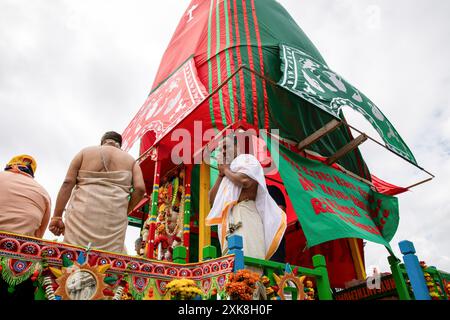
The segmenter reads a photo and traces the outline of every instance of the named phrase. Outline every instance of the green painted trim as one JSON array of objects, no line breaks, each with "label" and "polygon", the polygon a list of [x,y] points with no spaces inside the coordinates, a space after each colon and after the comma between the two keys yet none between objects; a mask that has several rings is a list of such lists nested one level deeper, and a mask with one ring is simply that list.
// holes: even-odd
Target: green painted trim
[{"label": "green painted trim", "polygon": [[[208,59],[207,57],[208,63],[208,82],[209,92],[210,94],[213,90],[212,85],[212,73],[211,52],[211,29],[213,1],[210,2],[210,7],[208,21],[208,38],[207,53]],[[209,100],[210,115],[212,124],[214,128],[216,128],[214,112],[213,100],[212,97]]]},{"label": "green painted trim", "polygon": [[142,223],[142,219],[140,219],[133,217],[128,216],[128,225],[135,227],[139,227],[140,228]]},{"label": "green painted trim", "polygon": [[[234,8],[236,1],[237,0],[229,0],[232,1],[233,3],[232,7],[230,1],[230,4],[231,20],[233,36],[233,41],[234,41],[232,50],[233,49],[234,50],[233,59],[236,68],[237,66],[237,69],[240,65],[238,57],[238,50],[241,50],[238,46],[237,37],[238,31],[238,23],[235,19],[235,13]],[[238,119],[241,120],[243,119],[242,115],[241,86],[241,80],[240,78],[242,73],[242,69],[235,77],[236,81],[236,86],[235,86],[237,101],[241,101],[238,104]]]},{"label": "green painted trim", "polygon": [[173,262],[175,263],[182,264],[186,264],[187,248],[184,246],[178,246],[173,249]]},{"label": "green painted trim", "polygon": [[[247,41],[247,34],[245,26],[245,22],[243,18],[243,6],[242,1],[236,1],[238,31],[240,35],[240,43],[239,43],[241,59],[241,65],[245,65],[250,66],[249,59],[249,55],[247,46],[250,45]],[[245,70],[242,70],[243,83],[242,86],[244,90],[244,96],[246,107],[242,112],[245,112],[245,118],[247,123],[254,124],[253,104],[252,89],[251,74]],[[250,94],[248,90],[248,89],[250,89]]]},{"label": "green painted trim", "polygon": [[152,194],[151,212],[151,217],[157,217],[158,209],[158,202],[159,188],[160,187],[156,188],[154,186]]},{"label": "green painted trim", "polygon": [[[228,8],[228,0],[224,0],[224,10],[226,34],[226,46],[225,53],[227,68],[227,76],[230,77],[231,75],[231,64],[229,55],[230,41],[230,31],[229,27]],[[230,111],[232,122],[235,122],[234,105],[234,101],[232,84],[232,80],[230,80],[231,84],[232,85],[228,84],[229,101]]]},{"label": "green painted trim", "polygon": [[191,215],[191,195],[189,195],[189,199],[186,195],[185,197],[185,201],[184,214],[183,221],[184,225],[188,224],[189,226]]},{"label": "green painted trim", "polygon": [[293,301],[297,300],[298,291],[296,287],[286,287],[282,290],[285,292],[287,292],[291,294],[292,295],[292,299]]},{"label": "green painted trim", "polygon": [[400,300],[411,300],[411,297],[410,297],[408,288],[400,266],[400,260],[394,256],[392,255],[388,257],[388,261],[390,265],[391,272],[396,286],[396,290]]},{"label": "green painted trim", "polygon": [[[250,48],[251,55],[253,60],[253,70],[257,71],[258,73],[262,74],[261,67],[261,60],[259,55],[258,44],[258,40],[256,32],[256,22],[253,15],[253,10],[252,6],[251,1],[246,0],[245,2],[247,14],[247,20],[250,42],[251,43],[247,44]],[[257,105],[256,106],[256,110],[257,114],[255,115],[258,120],[257,124],[259,128],[264,128],[265,119],[264,100],[264,88],[262,79],[251,73],[250,76],[255,81],[254,88],[252,84],[252,94],[256,96]],[[252,104],[252,113],[254,113],[253,108],[253,103]],[[255,124],[255,117],[253,120],[253,124]],[[256,3],[255,5],[255,11],[256,9]],[[251,98],[253,102],[253,96]],[[250,82],[253,83],[253,80]]]},{"label": "green painted trim", "polygon": [[[299,274],[308,276],[312,276],[316,278],[318,296],[320,300],[333,300],[333,298],[329,281],[327,269],[325,263],[325,258],[320,255],[315,255],[313,258],[314,269],[296,266],[292,266],[291,265],[292,269],[297,269]],[[251,257],[244,256],[244,264],[249,266],[253,266],[266,269],[267,273],[272,282],[273,280],[273,273],[274,269],[280,270],[285,270],[285,264],[268,260],[264,260]],[[267,270],[268,269],[272,269],[272,270]]]},{"label": "green painted trim", "polygon": [[331,289],[327,270],[325,257],[319,254],[313,256],[312,261],[313,259],[313,265],[315,270],[321,273],[321,276],[317,277],[316,276],[317,292],[319,300],[333,300],[332,292]]},{"label": "green painted trim", "polygon": [[[247,265],[251,266],[267,268],[274,269],[280,269],[284,270],[285,268],[285,263],[281,263],[269,260],[258,259],[256,258],[244,256],[244,263]],[[298,268],[298,273],[303,275],[310,276],[318,277],[322,276],[322,272],[316,270],[303,267],[292,266],[291,265],[292,269]]]},{"label": "green painted trim", "polygon": [[206,260],[213,259],[217,258],[217,249],[215,246],[211,245],[203,247],[202,251],[203,253],[203,259]]},{"label": "green painted trim", "polygon": [[[216,54],[217,78],[218,79],[217,83],[219,84],[222,82],[221,77],[220,56],[219,57],[220,43],[220,16],[219,1],[217,1],[216,4]],[[226,126],[227,124],[224,104],[223,101],[223,97],[222,88],[220,88],[218,92],[219,96],[219,102],[222,120],[223,125]]]}]

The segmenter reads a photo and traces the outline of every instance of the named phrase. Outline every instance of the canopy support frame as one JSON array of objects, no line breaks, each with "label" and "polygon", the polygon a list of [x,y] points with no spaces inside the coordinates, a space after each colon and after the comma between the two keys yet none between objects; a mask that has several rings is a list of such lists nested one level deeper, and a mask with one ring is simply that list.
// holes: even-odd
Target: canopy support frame
[{"label": "canopy support frame", "polygon": [[[374,138],[366,134],[367,138],[371,140],[380,146],[389,151],[398,157],[404,160],[427,174],[431,177],[431,179],[427,179],[420,182],[411,186],[415,186],[431,180],[436,176],[422,167],[406,158],[402,156],[390,149],[384,144],[380,142]],[[278,85],[278,83],[264,75],[256,71],[251,69],[247,66],[246,65],[242,65],[241,67],[246,70],[253,73],[260,78],[261,78],[265,80],[271,84],[281,89],[286,90],[286,89]],[[344,121],[341,122],[343,122],[345,126],[354,130],[361,134],[365,134],[365,133]],[[321,111],[324,112],[326,111]]]},{"label": "canopy support frame", "polygon": [[363,133],[338,150],[338,151],[327,159],[326,163],[329,167],[330,166],[335,163],[340,159],[350,152],[352,151],[367,140],[367,136]]},{"label": "canopy support frame", "polygon": [[342,123],[343,122],[336,119],[333,119],[324,126],[316,131],[315,132],[298,143],[297,147],[300,151],[304,151],[305,149],[319,140],[326,135],[332,132],[339,127]]}]

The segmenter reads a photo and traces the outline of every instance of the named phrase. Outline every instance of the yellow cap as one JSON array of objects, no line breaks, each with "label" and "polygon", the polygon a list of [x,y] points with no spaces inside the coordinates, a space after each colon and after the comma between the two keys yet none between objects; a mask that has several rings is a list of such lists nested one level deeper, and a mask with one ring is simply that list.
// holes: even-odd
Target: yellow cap
[{"label": "yellow cap", "polygon": [[24,154],[13,157],[7,164],[7,166],[19,165],[24,166],[30,165],[34,173],[36,172],[37,164],[36,160],[31,156],[29,155]]}]

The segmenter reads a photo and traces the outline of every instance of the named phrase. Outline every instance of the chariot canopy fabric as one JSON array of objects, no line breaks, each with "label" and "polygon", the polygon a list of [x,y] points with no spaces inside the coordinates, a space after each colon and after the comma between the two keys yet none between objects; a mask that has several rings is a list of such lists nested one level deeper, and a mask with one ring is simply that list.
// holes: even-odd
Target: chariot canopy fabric
[{"label": "chariot canopy fabric", "polygon": [[415,159],[412,153],[390,122],[373,102],[357,89],[351,85],[340,76],[331,70],[324,64],[302,50],[285,44],[280,44],[280,57],[282,61],[281,67],[283,74],[279,84],[309,102],[339,119],[341,114],[340,112],[343,107],[349,107],[362,114],[372,125],[383,139],[387,147],[397,154],[415,164],[417,164]]},{"label": "chariot canopy fabric", "polygon": [[[279,43],[286,43],[302,50],[320,62],[326,64],[318,50],[286,10],[276,0],[192,0],[182,17],[164,54],[148,97],[148,102],[159,93],[158,89],[166,84],[185,62],[192,58],[199,82],[211,96],[191,113],[190,119],[202,118],[204,130],[211,128],[219,130],[237,121],[242,121],[258,128],[279,129],[281,137],[299,142],[332,120],[334,116],[321,110],[292,92],[275,84],[282,76]],[[311,150],[326,156],[332,155],[352,139],[350,133],[344,128],[339,128],[311,146]],[[338,161],[345,168],[362,177],[370,180],[370,173],[359,151],[355,150]],[[150,131],[141,138],[141,153],[156,143],[154,131]],[[255,72],[239,69],[243,64]],[[123,134],[133,136],[134,131],[130,129]],[[154,111],[165,108],[160,103]],[[178,119],[172,121],[178,124]],[[266,77],[273,81],[266,81]],[[265,78],[257,76],[262,74]]]},{"label": "chariot canopy fabric", "polygon": [[198,78],[196,69],[192,58],[182,64],[172,75],[150,94],[139,111],[127,127],[123,133],[123,143],[122,147],[126,152],[132,147],[135,142],[148,132],[152,132],[153,144],[157,143],[166,133],[172,129],[200,104],[207,94],[206,90]]},{"label": "chariot canopy fabric", "polygon": [[[308,248],[328,241],[343,238],[362,238],[390,247],[389,242],[393,237],[397,229],[399,221],[398,204],[397,198],[373,191],[370,186],[351,177],[334,168],[317,161],[305,158],[297,154],[280,144],[279,149],[280,154],[278,168],[283,181],[307,240]],[[278,151],[272,149],[271,141],[264,136],[271,153]]]}]

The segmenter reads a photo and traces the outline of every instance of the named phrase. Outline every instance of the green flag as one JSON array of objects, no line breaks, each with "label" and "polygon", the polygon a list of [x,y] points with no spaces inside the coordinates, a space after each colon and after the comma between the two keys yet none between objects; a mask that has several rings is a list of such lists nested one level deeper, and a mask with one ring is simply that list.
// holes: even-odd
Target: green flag
[{"label": "green flag", "polygon": [[[279,145],[279,172],[305,235],[309,247],[328,241],[341,238],[361,238],[385,245],[390,249],[389,242],[393,237],[397,229],[399,220],[398,209],[398,198],[381,194],[372,190],[370,186],[351,177],[339,170],[317,161],[305,158],[291,151],[282,145]],[[269,139],[265,139],[271,153],[274,154],[278,150],[273,150]]]},{"label": "green flag", "polygon": [[301,50],[282,44],[280,46],[280,53],[282,62],[281,69],[283,73],[282,79],[279,81],[279,85],[287,89],[339,119],[339,111],[346,106],[351,108],[360,113],[367,119],[380,135],[388,148],[397,154],[417,165],[417,163],[412,153],[390,122],[372,101],[350,84],[323,64]]}]

